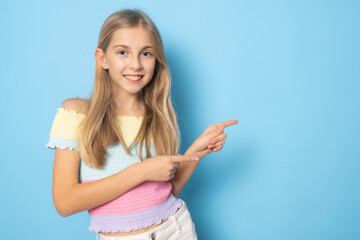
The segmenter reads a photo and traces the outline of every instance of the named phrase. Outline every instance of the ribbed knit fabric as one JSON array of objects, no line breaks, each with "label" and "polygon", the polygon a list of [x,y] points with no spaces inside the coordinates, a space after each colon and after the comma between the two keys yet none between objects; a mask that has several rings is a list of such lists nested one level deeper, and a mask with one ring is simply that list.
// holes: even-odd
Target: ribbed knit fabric
[{"label": "ribbed knit fabric", "polygon": [[[127,232],[148,227],[154,224],[159,224],[162,220],[166,220],[175,213],[182,203],[180,199],[171,194],[172,184],[168,181],[147,181],[142,183],[115,199],[95,208],[88,210],[90,218],[90,225],[88,229],[93,232]],[[135,163],[141,162],[135,152],[139,150],[137,143],[131,150],[131,156],[127,155],[120,143],[116,143],[107,147],[105,163],[102,169],[93,168],[85,164],[82,159],[80,160],[79,173],[79,183],[86,183],[95,181],[110,176],[119,172]],[[79,133],[79,125],[86,116],[82,113],[60,107],[56,115],[51,129],[49,142],[45,146],[54,150],[55,148],[75,150],[78,151]],[[127,146],[131,144],[139,130],[143,117],[129,116],[116,116],[120,128]],[[156,156],[156,151],[151,140],[150,151],[152,156]],[[146,154],[145,145],[144,143],[141,150],[144,157]]]}]

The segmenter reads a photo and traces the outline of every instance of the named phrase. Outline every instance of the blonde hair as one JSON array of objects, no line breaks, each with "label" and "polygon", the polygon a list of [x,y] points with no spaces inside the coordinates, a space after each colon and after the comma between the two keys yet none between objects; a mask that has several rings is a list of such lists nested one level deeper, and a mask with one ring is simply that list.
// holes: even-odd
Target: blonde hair
[{"label": "blonde hair", "polygon": [[147,30],[153,40],[156,60],[154,72],[152,79],[142,90],[145,106],[145,113],[139,130],[132,144],[128,148],[125,142],[120,130],[119,130],[114,107],[114,97],[111,90],[111,81],[109,73],[96,60],[95,67],[95,81],[86,118],[82,121],[79,145],[80,155],[82,159],[87,165],[97,168],[102,168],[105,159],[106,147],[120,141],[121,144],[127,154],[131,155],[130,151],[134,144],[140,143],[140,156],[136,153],[143,162],[142,148],[144,141],[146,149],[146,158],[152,157],[150,151],[150,141],[153,140],[155,150],[157,155],[175,155],[179,152],[180,133],[177,121],[177,115],[172,106],[170,93],[171,85],[171,78],[164,52],[163,44],[158,29],[150,18],[144,13],[137,9],[124,9],[113,13],[106,19],[102,27],[99,36],[98,45],[105,53],[110,42],[112,35],[116,29],[124,28],[142,26]]}]

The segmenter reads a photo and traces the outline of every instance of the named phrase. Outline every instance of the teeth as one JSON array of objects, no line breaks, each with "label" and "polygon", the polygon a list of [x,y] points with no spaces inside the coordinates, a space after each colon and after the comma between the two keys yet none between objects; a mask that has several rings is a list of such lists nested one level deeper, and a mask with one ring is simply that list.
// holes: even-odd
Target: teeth
[{"label": "teeth", "polygon": [[132,76],[124,75],[124,77],[130,80],[138,80],[142,78],[142,76]]}]

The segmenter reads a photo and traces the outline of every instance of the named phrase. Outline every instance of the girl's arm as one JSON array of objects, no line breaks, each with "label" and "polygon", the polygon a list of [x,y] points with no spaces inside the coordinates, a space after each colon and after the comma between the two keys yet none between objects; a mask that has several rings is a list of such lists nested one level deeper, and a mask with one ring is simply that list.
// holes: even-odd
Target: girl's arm
[{"label": "girl's arm", "polygon": [[213,152],[217,152],[222,149],[224,142],[228,135],[223,131],[226,127],[239,123],[236,119],[227,121],[211,125],[202,133],[200,137],[195,140],[195,141],[189,148],[185,153],[184,156],[196,156],[199,158],[199,162],[182,162],[177,169],[175,177],[170,181],[172,184],[172,194],[177,197],[178,195],[184,187],[197,167],[201,159],[208,154]]},{"label": "girl's arm", "polygon": [[85,183],[78,183],[78,174],[80,157],[78,151],[68,150],[64,150],[56,148],[53,171],[53,198],[56,209],[60,215],[65,217],[79,212],[93,208],[108,202],[118,197],[141,183],[145,181],[167,181],[172,178],[178,163],[199,161],[192,156],[185,156],[159,155],[134,164],[119,172],[110,176],[93,182]]},{"label": "girl's arm", "polygon": [[184,156],[195,156],[199,157],[199,161],[195,162],[181,162],[179,166],[176,170],[176,174],[174,178],[170,181],[172,184],[172,194],[177,197],[184,187],[190,178],[200,162],[201,158],[201,156],[195,151],[190,147],[185,153]]},{"label": "girl's arm", "polygon": [[65,149],[60,149],[56,148],[55,153],[53,169],[53,199],[56,210],[60,215],[64,217],[86,210],[96,207],[112,200],[138,185],[145,180],[139,170],[140,166],[138,162],[121,171],[113,175],[93,182],[85,183],[78,183],[78,176],[80,157],[77,151]]}]

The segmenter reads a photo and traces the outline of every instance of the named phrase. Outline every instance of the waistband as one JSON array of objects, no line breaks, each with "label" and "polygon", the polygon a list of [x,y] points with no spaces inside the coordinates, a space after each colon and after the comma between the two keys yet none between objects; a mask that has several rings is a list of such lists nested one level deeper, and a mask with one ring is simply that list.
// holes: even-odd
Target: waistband
[{"label": "waistband", "polygon": [[99,234],[100,234],[102,239],[107,240],[111,240],[122,239],[122,238],[130,240],[141,239],[153,239],[154,232],[158,231],[160,229],[167,229],[171,224],[175,223],[176,228],[181,232],[181,226],[178,219],[182,218],[183,213],[188,209],[186,203],[182,200],[180,199],[182,203],[181,207],[167,220],[159,226],[156,227],[145,232],[137,234],[125,236],[106,236],[101,234],[101,233],[97,233],[97,240],[99,240]]}]

